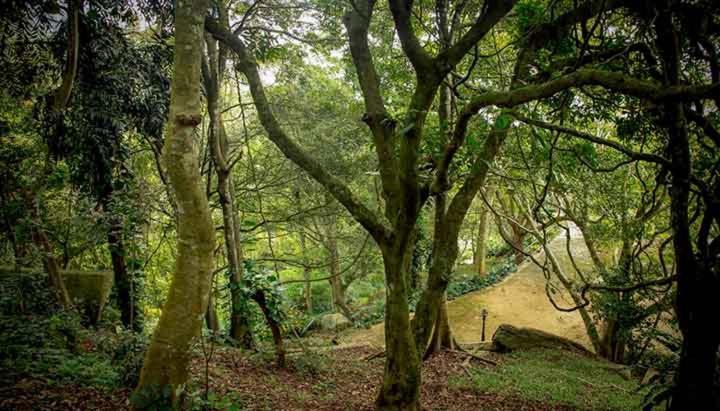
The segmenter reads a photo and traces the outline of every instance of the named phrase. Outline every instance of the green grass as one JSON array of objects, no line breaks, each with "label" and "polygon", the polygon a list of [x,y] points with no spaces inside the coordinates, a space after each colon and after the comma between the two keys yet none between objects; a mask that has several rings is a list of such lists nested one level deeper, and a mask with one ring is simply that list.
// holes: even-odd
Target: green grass
[{"label": "green grass", "polygon": [[598,410],[636,410],[641,408],[643,395],[638,390],[638,382],[633,380],[627,381],[616,372],[611,370],[602,362],[572,353],[553,350],[543,350],[539,349],[508,354],[503,362],[496,367],[488,368],[474,368],[470,370],[471,377],[463,376],[451,380],[449,384],[461,387],[470,387],[482,392],[496,393],[516,396],[528,400],[565,405],[581,409]]}]

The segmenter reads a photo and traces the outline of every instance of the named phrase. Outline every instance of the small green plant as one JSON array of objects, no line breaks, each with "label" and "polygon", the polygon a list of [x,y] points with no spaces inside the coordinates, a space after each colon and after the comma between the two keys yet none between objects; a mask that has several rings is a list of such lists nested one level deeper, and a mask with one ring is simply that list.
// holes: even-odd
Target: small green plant
[{"label": "small green plant", "polygon": [[193,411],[239,411],[245,408],[244,402],[236,393],[230,393],[223,395],[218,394],[212,391],[205,393],[203,390],[193,392],[188,395],[187,402],[189,405],[189,409]]},{"label": "small green plant", "polygon": [[293,368],[300,374],[312,377],[316,377],[331,366],[332,359],[328,356],[322,353],[308,351],[294,359],[293,364]]},{"label": "small green plant", "polygon": [[80,384],[85,384],[106,389],[110,389],[116,387],[121,379],[119,373],[109,360],[93,353],[82,355],[69,357],[65,356],[60,358],[60,362],[55,369],[54,373],[58,378],[61,383],[70,382]]},{"label": "small green plant", "polygon": [[508,275],[516,270],[516,266],[512,258],[509,258],[504,261],[493,266],[487,275],[480,277],[475,275],[464,280],[451,282],[448,286],[447,291],[447,296],[449,300],[452,300],[470,292],[476,291],[496,284],[503,280]]},{"label": "small green plant", "polygon": [[121,376],[120,381],[124,387],[133,388],[138,384],[145,351],[149,343],[148,339],[145,335],[123,330],[118,336],[112,354],[112,362],[119,370]]}]

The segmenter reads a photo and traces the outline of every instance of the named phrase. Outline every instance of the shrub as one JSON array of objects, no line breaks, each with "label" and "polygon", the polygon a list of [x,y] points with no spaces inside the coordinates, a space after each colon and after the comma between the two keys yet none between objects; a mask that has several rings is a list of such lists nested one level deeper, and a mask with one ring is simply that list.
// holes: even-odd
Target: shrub
[{"label": "shrub", "polygon": [[493,266],[487,275],[481,277],[479,276],[475,276],[459,281],[452,282],[448,285],[447,292],[447,298],[451,300],[468,293],[488,287],[498,283],[502,280],[509,274],[515,271],[517,267],[512,259],[509,258],[504,261]]},{"label": "shrub", "polygon": [[315,377],[319,375],[331,366],[332,359],[327,355],[318,352],[308,351],[299,356],[294,358],[292,366],[298,373],[306,376]]},{"label": "shrub", "polygon": [[120,371],[120,383],[124,386],[130,388],[134,388],[139,381],[145,351],[149,343],[148,339],[144,334],[140,334],[125,330],[123,330],[118,336],[116,344],[112,353],[112,363]]}]

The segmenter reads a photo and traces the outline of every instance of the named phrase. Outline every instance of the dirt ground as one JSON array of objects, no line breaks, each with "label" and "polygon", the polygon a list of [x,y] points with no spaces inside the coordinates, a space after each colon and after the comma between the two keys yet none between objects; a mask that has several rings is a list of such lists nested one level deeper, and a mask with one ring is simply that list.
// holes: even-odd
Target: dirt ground
[{"label": "dirt ground", "polygon": [[[464,295],[448,303],[448,311],[452,329],[458,342],[462,344],[481,342],[482,322],[481,313],[484,308],[489,312],[486,322],[486,340],[490,340],[497,327],[501,324],[506,323],[521,327],[531,327],[571,339],[591,348],[581,317],[577,312],[564,312],[556,310],[548,299],[545,289],[547,281],[541,268],[530,261],[526,261],[513,273],[500,283],[491,287]],[[341,339],[342,343],[358,344],[365,343],[380,347],[384,345],[384,323],[379,323],[367,330],[361,330],[350,334]],[[574,260],[581,270],[590,267],[591,263],[589,253],[578,230],[572,230],[570,246]],[[550,242],[550,248],[568,274],[575,274],[567,252],[565,232]],[[552,283],[557,290],[553,297],[558,305],[565,308],[573,306],[572,300],[555,279]],[[544,262],[544,252],[539,252],[534,256],[539,262]]]},{"label": "dirt ground", "polygon": [[[318,368],[308,366],[306,362],[291,357],[289,368],[279,369],[270,362],[254,359],[233,348],[220,347],[214,354],[208,374],[209,389],[217,398],[231,398],[235,408],[218,407],[224,409],[283,411],[306,410],[341,411],[348,410],[371,411],[382,379],[384,358],[368,359],[375,351],[368,347],[361,347],[333,350],[323,355]],[[443,352],[428,360],[423,367],[421,401],[423,409],[428,410],[546,411],[555,410],[565,411],[574,409],[566,405],[522,399],[511,394],[482,392],[449,384],[451,379],[466,375],[468,366],[484,366],[474,360],[468,365],[466,356],[457,353]],[[129,409],[128,390],[105,391],[78,386],[65,386],[51,385],[39,380],[28,381],[0,389],[0,409],[24,411],[37,410],[99,410],[116,411]],[[190,409],[204,409],[196,401],[204,383],[205,368],[203,358],[195,355],[191,367],[191,389],[196,393],[188,400]],[[502,359],[493,357],[497,362]]]}]

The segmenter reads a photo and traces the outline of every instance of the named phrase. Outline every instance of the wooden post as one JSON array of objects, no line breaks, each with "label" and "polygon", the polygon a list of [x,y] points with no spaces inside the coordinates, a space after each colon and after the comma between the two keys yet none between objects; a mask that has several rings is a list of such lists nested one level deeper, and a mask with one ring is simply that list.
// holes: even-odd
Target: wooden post
[{"label": "wooden post", "polygon": [[485,309],[482,309],[481,313],[482,319],[482,328],[481,341],[484,342],[485,340],[486,320],[488,313],[489,312]]}]

